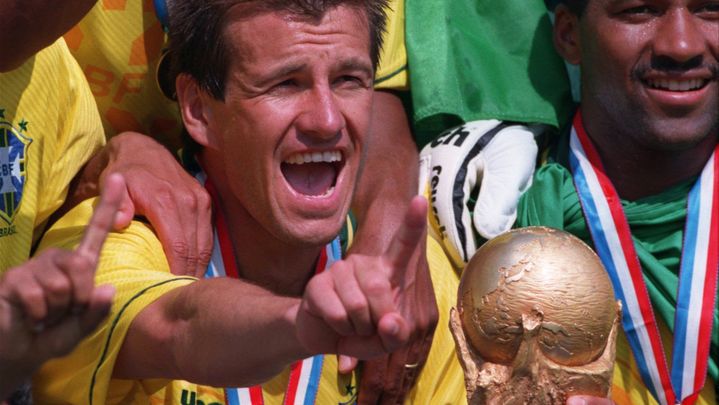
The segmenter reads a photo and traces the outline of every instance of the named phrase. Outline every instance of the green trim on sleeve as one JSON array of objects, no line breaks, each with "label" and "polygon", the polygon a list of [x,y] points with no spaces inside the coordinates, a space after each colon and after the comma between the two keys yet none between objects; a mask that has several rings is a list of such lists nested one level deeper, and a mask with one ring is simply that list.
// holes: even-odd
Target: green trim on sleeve
[{"label": "green trim on sleeve", "polygon": [[89,395],[89,405],[93,404],[94,389],[97,375],[106,358],[114,331],[121,317],[130,304],[150,290],[168,283],[183,280],[189,280],[193,281],[197,279],[190,277],[180,277],[163,281],[145,288],[134,295],[124,304],[114,319],[110,328],[110,332],[108,336],[100,359],[93,373],[90,386]]},{"label": "green trim on sleeve", "polygon": [[374,84],[375,86],[390,79],[399,74],[407,69],[407,64],[405,63],[404,65],[392,72],[384,76],[376,78]]}]

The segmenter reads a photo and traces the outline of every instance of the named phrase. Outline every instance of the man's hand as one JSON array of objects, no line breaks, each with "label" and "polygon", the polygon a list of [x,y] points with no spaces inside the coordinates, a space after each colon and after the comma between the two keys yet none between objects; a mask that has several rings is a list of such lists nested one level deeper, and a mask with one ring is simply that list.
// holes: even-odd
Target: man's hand
[{"label": "man's hand", "polygon": [[84,337],[97,327],[109,312],[115,290],[110,286],[95,287],[94,277],[101,249],[108,232],[111,228],[125,188],[124,179],[118,175],[112,175],[107,178],[104,191],[79,246],[73,251],[54,249],[47,250],[24,264],[8,270],[0,281],[0,398],[4,398],[12,388],[18,385],[45,361],[68,353]]},{"label": "man's hand", "polygon": [[[535,133],[540,130],[540,126],[530,128],[519,125],[511,125],[495,120],[469,122],[461,126],[448,130],[422,150],[420,159],[422,168],[420,187],[424,187],[422,176],[431,184],[432,209],[438,230],[444,246],[455,265],[461,267],[467,262],[477,248],[474,231],[488,239],[510,229],[516,218],[516,208],[519,197],[530,187],[537,154],[537,146],[534,140]],[[469,198],[478,186],[479,194],[473,212],[468,207]]]},{"label": "man's hand", "polygon": [[[404,402],[405,395],[410,391],[423,367],[432,343],[435,329],[439,316],[426,256],[426,232],[408,261],[408,269],[405,275],[403,294],[399,297],[400,313],[407,319],[411,319],[415,326],[408,344],[388,355],[373,359],[363,361],[358,402],[362,404],[400,404]],[[355,366],[351,359],[341,356],[340,361],[340,372],[349,372]]]},{"label": "man's hand", "polygon": [[427,203],[422,197],[416,197],[411,203],[404,221],[386,251],[381,256],[350,255],[344,260],[338,261],[328,270],[313,277],[306,287],[304,296],[297,313],[297,331],[300,342],[311,353],[335,353],[361,359],[365,359],[392,352],[405,344],[418,327],[414,319],[402,314],[402,301],[407,289],[414,285],[416,267],[409,266],[410,257],[420,246],[424,246],[425,236]]},{"label": "man's hand", "polygon": [[167,149],[151,138],[135,132],[126,132],[112,138],[104,149],[88,163],[76,188],[74,201],[78,202],[97,193],[96,183],[111,173],[123,174],[127,182],[119,212],[115,221],[115,229],[119,230],[129,225],[134,216],[145,216],[153,226],[162,244],[171,269],[174,274],[200,276],[204,274],[212,252],[211,200],[203,187],[187,173]]},{"label": "man's hand", "polygon": [[[357,233],[348,254],[380,255],[390,243],[413,196],[417,195],[418,155],[401,100],[396,93],[385,91],[376,91],[373,106],[373,123],[364,172],[360,178],[352,208],[358,220]],[[408,267],[416,268],[416,283],[405,288],[400,310],[403,316],[409,317],[416,326],[408,344],[393,352],[362,363],[362,368],[358,400],[360,404],[392,403],[401,402],[414,383],[429,351],[438,316],[434,292],[425,255],[425,244],[421,243],[411,257]],[[350,372],[357,364],[356,359],[340,355],[340,371]]]}]

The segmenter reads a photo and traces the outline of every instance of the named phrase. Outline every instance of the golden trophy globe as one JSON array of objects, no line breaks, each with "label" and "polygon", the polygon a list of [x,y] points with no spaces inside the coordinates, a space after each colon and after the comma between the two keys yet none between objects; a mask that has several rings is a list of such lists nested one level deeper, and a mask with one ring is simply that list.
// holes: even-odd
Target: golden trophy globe
[{"label": "golden trophy globe", "polygon": [[475,253],[464,270],[459,287],[457,308],[451,310],[450,324],[460,362],[463,368],[469,404],[565,404],[568,397],[574,395],[609,396],[615,353],[615,342],[620,320],[621,304],[615,300],[611,283],[597,255],[581,240],[566,232],[544,227],[528,227],[507,232],[487,242]]}]

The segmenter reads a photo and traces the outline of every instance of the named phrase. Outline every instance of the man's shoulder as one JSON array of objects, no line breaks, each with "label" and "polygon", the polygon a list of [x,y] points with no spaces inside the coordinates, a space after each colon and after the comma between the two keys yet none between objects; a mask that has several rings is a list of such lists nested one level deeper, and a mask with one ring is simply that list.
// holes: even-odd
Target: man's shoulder
[{"label": "man's shoulder", "polygon": [[[138,220],[133,220],[128,227],[120,231],[113,231],[109,233],[104,245],[98,271],[108,267],[122,266],[126,268],[131,267],[140,267],[147,270],[154,270],[164,272],[169,272],[169,267],[166,260],[161,243],[150,225]],[[60,218],[47,230],[38,247],[38,251],[53,247],[67,249],[74,249],[79,244],[99,198],[95,197],[86,200],[77,205]]]}]

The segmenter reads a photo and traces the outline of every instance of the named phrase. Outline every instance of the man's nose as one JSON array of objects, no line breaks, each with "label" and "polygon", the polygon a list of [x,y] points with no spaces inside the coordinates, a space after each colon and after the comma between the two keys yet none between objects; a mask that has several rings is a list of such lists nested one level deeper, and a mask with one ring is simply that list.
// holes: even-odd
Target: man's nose
[{"label": "man's nose", "polygon": [[681,66],[693,59],[697,59],[701,60],[707,46],[706,39],[698,25],[699,23],[691,11],[685,8],[671,10],[661,18],[654,42],[653,49],[655,57],[662,58],[667,58],[672,60]]},{"label": "man's nose", "polygon": [[335,96],[329,86],[316,86],[311,89],[302,113],[297,122],[298,128],[303,134],[324,139],[331,139],[338,135],[345,126],[345,121]]}]

